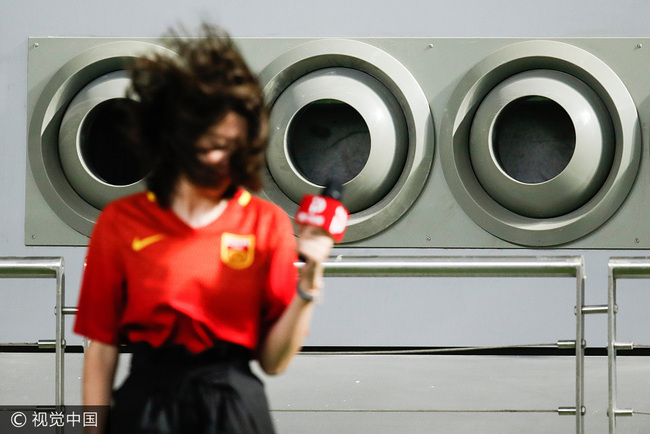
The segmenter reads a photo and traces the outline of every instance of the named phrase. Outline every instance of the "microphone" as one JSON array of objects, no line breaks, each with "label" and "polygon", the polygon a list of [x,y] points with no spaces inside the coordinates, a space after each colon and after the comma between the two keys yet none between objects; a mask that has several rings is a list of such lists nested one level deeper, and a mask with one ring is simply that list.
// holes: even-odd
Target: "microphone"
[{"label": "microphone", "polygon": [[334,181],[328,181],[322,194],[320,195],[305,195],[302,200],[295,217],[296,223],[317,227],[323,229],[337,242],[342,242],[349,218],[349,213],[340,201],[342,196],[343,188],[341,184]]}]

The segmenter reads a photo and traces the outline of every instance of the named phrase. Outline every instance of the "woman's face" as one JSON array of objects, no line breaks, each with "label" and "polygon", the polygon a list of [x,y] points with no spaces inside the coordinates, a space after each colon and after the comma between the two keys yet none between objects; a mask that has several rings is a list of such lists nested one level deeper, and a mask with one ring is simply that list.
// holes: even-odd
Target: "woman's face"
[{"label": "woman's face", "polygon": [[199,137],[195,144],[196,160],[200,167],[187,174],[191,181],[201,187],[220,187],[230,182],[230,171],[229,160],[232,153],[247,137],[247,122],[244,117],[234,112],[229,112],[222,119],[211,126]]},{"label": "woman's face", "polygon": [[227,160],[232,151],[246,138],[247,128],[247,123],[244,117],[234,112],[228,112],[228,114],[220,121],[209,127],[205,133],[198,138],[195,147],[197,151],[198,160],[205,165],[218,165]]}]

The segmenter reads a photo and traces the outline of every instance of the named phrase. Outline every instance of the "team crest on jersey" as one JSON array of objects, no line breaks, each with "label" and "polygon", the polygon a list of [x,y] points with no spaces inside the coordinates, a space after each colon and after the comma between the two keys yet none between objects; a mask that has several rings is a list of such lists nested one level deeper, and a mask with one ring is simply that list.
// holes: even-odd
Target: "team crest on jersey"
[{"label": "team crest on jersey", "polygon": [[255,244],[255,235],[242,235],[225,233],[222,235],[221,248],[221,258],[223,263],[234,269],[243,269],[248,267],[254,262]]}]

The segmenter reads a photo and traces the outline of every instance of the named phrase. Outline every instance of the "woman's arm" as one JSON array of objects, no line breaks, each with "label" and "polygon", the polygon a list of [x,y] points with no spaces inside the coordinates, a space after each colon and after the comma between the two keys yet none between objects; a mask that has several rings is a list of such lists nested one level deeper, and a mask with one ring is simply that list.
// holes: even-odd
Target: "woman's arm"
[{"label": "woman's arm", "polygon": [[313,311],[313,302],[306,301],[296,295],[280,318],[272,327],[263,343],[259,357],[259,363],[265,373],[269,375],[276,375],[284,372],[290,363],[293,357],[300,349],[308,330]]},{"label": "woman's arm", "polygon": [[[269,375],[276,375],[282,373],[287,368],[293,357],[300,349],[308,332],[313,312],[314,302],[295,295],[292,301],[278,320],[271,328],[262,345],[258,356],[260,364],[264,372]],[[308,226],[301,228],[297,250],[307,259],[305,265],[301,267],[298,285],[304,293],[316,295],[322,286],[323,270],[322,262],[327,258],[333,245],[333,239],[320,229]]]},{"label": "woman's arm", "polygon": [[97,341],[91,340],[88,348],[85,353],[84,361],[82,385],[82,397],[83,405],[88,406],[108,406],[110,403],[114,379],[118,361],[119,352],[117,346],[107,344]]}]

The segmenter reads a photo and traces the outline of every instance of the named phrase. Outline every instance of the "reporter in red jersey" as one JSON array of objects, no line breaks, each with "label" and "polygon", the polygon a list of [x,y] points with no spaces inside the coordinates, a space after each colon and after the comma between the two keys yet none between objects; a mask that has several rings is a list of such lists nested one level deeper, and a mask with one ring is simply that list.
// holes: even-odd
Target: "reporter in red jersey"
[{"label": "reporter in red jersey", "polygon": [[[131,69],[134,104],[126,119],[128,135],[148,164],[148,190],[108,204],[96,223],[88,249],[74,331],[89,338],[83,373],[83,405],[111,405],[107,433],[274,433],[262,383],[250,372],[249,361],[255,358],[267,374],[282,373],[302,344],[313,313],[312,297],[320,290],[323,272],[322,263],[329,254],[333,240],[323,232],[310,228],[302,229],[297,242],[288,216],[276,206],[250,194],[261,187],[260,173],[267,139],[267,115],[260,86],[227,36],[206,25],[201,38],[174,37],[170,47],[178,56],[160,54],[138,60]],[[133,356],[129,376],[118,390],[112,391],[118,356],[118,345],[131,345]],[[298,250],[308,260],[298,273],[294,266]]]}]

